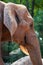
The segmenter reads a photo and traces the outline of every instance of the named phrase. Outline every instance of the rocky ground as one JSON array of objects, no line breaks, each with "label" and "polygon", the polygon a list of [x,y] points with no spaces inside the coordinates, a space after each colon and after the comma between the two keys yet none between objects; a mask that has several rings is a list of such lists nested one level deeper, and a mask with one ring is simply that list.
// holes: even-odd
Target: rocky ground
[{"label": "rocky ground", "polygon": [[[32,63],[29,56],[26,56],[16,61],[11,64],[12,63],[5,63],[5,65],[32,65]],[[42,62],[43,64],[43,60],[42,58]]]}]

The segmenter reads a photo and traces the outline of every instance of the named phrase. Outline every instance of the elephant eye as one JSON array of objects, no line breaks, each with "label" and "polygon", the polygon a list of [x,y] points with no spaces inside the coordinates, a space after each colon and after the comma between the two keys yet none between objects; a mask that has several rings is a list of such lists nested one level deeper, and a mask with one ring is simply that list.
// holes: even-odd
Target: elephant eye
[{"label": "elephant eye", "polygon": [[30,28],[33,28],[33,23],[31,23],[30,26]]},{"label": "elephant eye", "polygon": [[19,25],[20,21],[18,15],[17,16],[17,13],[15,17],[17,22]]}]

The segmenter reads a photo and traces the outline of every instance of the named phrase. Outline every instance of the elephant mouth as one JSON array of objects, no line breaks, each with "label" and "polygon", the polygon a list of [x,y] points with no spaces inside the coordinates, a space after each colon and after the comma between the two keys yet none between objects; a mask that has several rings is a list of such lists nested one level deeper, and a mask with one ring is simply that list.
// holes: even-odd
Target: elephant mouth
[{"label": "elephant mouth", "polygon": [[[21,45],[20,46],[21,51],[27,55],[29,55],[28,48],[27,50],[26,45]],[[25,44],[27,43],[26,37],[25,35],[24,40]]]}]

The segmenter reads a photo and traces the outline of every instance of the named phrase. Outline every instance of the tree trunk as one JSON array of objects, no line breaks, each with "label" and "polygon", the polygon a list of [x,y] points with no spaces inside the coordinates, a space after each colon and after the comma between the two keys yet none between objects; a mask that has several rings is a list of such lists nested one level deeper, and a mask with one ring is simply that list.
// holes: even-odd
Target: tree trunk
[{"label": "tree trunk", "polygon": [[29,8],[29,2],[30,1],[26,0],[26,4],[28,11],[30,11]]},{"label": "tree trunk", "polygon": [[31,14],[33,18],[34,15],[34,10],[35,0],[32,0],[32,7]]},{"label": "tree trunk", "polygon": [[20,5],[22,1],[23,0],[20,0]]}]

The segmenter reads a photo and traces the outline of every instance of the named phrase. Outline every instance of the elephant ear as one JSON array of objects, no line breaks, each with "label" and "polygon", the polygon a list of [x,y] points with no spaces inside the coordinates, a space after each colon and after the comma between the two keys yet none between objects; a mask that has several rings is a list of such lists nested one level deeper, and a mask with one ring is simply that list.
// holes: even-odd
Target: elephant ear
[{"label": "elephant ear", "polygon": [[15,17],[15,11],[13,11],[13,7],[11,10],[11,7],[8,5],[6,5],[4,9],[4,24],[8,29],[11,35],[12,36],[15,32],[17,28],[17,23]]}]

